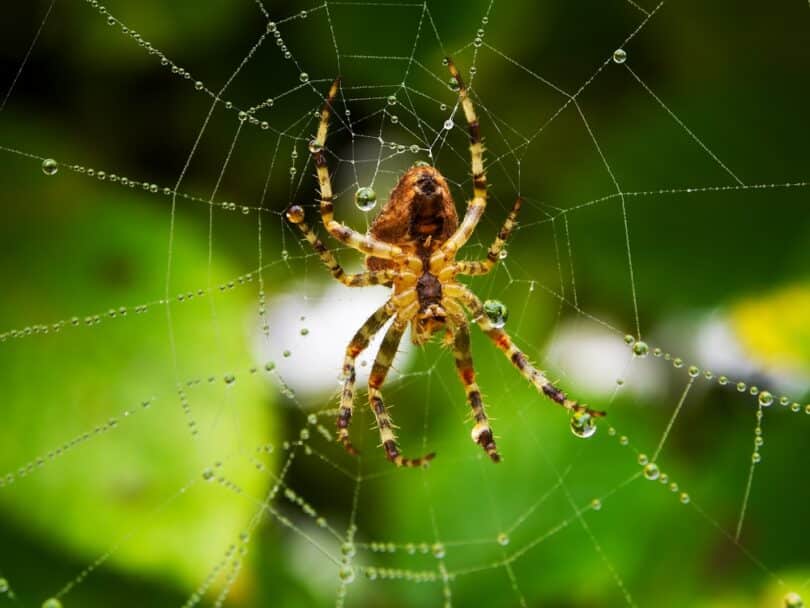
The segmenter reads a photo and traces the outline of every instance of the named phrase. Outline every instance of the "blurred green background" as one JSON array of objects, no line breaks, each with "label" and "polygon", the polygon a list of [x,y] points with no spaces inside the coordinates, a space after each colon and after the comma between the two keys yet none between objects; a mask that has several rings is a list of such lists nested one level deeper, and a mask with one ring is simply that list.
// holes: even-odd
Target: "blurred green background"
[{"label": "blurred green background", "polygon": [[[64,606],[177,606],[197,599],[212,606],[226,587],[230,606],[322,606],[341,598],[338,560],[350,557],[356,579],[346,586],[346,606],[622,606],[690,606],[781,606],[790,590],[810,598],[807,379],[810,375],[810,225],[808,186],[683,192],[687,188],[734,186],[735,182],[620,65],[610,62],[576,99],[557,115],[567,98],[535,76],[575,93],[654,7],[652,2],[517,2],[486,3],[385,4],[111,0],[112,21],[89,2],[56,2],[0,116],[0,144],[40,158],[0,150],[2,281],[0,508],[0,604],[34,606],[57,594]],[[371,182],[382,200],[402,170],[425,155],[456,103],[440,59],[450,52],[466,76],[475,57],[474,89],[488,150],[491,203],[467,255],[481,257],[518,191],[528,200],[502,269],[472,283],[477,294],[506,302],[515,341],[571,392],[610,413],[593,440],[573,438],[564,415],[534,393],[484,337],[474,335],[474,357],[505,460],[495,468],[470,441],[466,405],[449,355],[435,343],[402,362],[387,392],[406,452],[434,449],[440,454],[428,471],[392,471],[383,458],[360,395],[353,431],[364,455],[356,462],[326,439],[316,425],[332,430],[336,385],[295,394],[279,380],[291,368],[305,371],[329,340],[328,329],[312,330],[290,348],[269,323],[270,346],[262,347],[262,289],[269,309],[285,294],[295,310],[319,301],[344,310],[351,301],[326,291],[328,274],[281,219],[291,200],[315,213],[315,180],[306,154],[322,92],[340,72],[356,138],[337,126],[328,140],[341,217],[361,228],[371,219],[351,205],[355,188]],[[746,185],[808,180],[809,7],[799,2],[775,4],[688,1],[666,3],[627,46],[627,64]],[[5,95],[50,4],[30,1],[2,7],[0,93]],[[635,328],[620,198],[572,209],[617,192],[578,110],[582,111],[623,192],[652,192],[626,198],[641,329],[646,341],[686,360],[682,368],[651,355],[633,361],[621,337]],[[720,374],[770,389],[778,398],[762,421],[763,440],[740,544],[733,542],[753,451],[757,397],[716,382]],[[451,180],[459,209],[470,188],[465,132],[457,127],[434,149],[436,165]],[[694,363],[702,368],[657,462],[680,489],[639,478],[638,455],[654,453]],[[184,167],[217,92],[267,29],[266,8],[282,40],[269,34],[222,94],[237,109],[269,102],[238,130],[236,110],[217,104],[188,166]],[[393,577],[385,571],[433,573],[425,583]],[[57,175],[45,177],[39,165],[46,156],[61,162]],[[581,371],[595,343],[596,365],[620,372]],[[144,39],[192,76],[173,73]],[[179,190],[201,200],[163,195],[183,172]],[[262,511],[262,501],[283,472],[284,484]],[[377,137],[420,151],[379,149]],[[340,547],[354,524],[355,548]],[[169,279],[166,262],[171,225],[173,240]],[[341,252],[348,267],[357,266],[356,255]],[[171,294],[170,322],[162,297]],[[471,43],[482,27],[484,46]]]}]

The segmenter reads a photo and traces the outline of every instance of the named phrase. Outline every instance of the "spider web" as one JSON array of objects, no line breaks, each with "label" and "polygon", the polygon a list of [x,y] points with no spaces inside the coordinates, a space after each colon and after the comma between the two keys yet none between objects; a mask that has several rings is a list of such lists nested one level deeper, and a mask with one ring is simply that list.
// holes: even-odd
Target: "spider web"
[{"label": "spider web", "polygon": [[[708,605],[799,605],[810,589],[806,538],[807,368],[772,365],[729,328],[735,299],[747,301],[806,275],[808,173],[800,160],[763,148],[805,141],[798,95],[806,84],[807,48],[789,43],[806,37],[807,7],[784,5],[757,26],[763,32],[788,28],[777,72],[764,77],[741,61],[750,50],[745,36],[714,40],[712,26],[744,9],[619,1],[585,9],[487,2],[446,9],[429,3],[345,2],[275,7],[258,0],[214,9],[223,22],[215,27],[167,5],[86,1],[38,6],[32,25],[10,34],[0,114],[7,204],[24,206],[6,243],[30,256],[3,271],[13,299],[0,339],[8,393],[0,502],[9,520],[33,528],[32,536],[6,531],[0,559],[0,597],[20,606],[104,605],[104,598],[160,605],[478,605],[484,596],[488,605],[696,605],[695,593]],[[526,203],[497,271],[468,283],[480,297],[502,300],[512,311],[506,328],[521,348],[569,392],[610,413],[589,440],[572,437],[564,414],[535,392],[483,336],[475,335],[472,354],[505,462],[495,468],[469,439],[469,413],[448,352],[435,344],[418,350],[404,343],[385,388],[405,454],[439,453],[429,470],[397,471],[385,462],[361,394],[352,428],[360,458],[343,454],[333,436],[342,350],[356,328],[386,297],[382,287],[353,291],[327,283],[328,272],[282,215],[292,201],[303,205],[316,225],[316,182],[307,148],[326,89],[338,73],[343,78],[327,146],[340,220],[366,229],[376,213],[354,207],[356,190],[371,186],[382,202],[402,171],[418,160],[436,165],[448,179],[460,210],[471,189],[466,126],[442,57],[451,55],[466,77],[485,135],[490,204],[462,257],[480,260],[518,194]],[[232,66],[222,73],[177,41],[230,30],[241,32],[237,49],[222,35],[209,44]],[[737,90],[665,75],[684,65],[683,53]],[[116,86],[148,89],[153,107],[119,116]],[[690,49],[672,33],[692,27],[706,32],[705,50],[733,55],[727,63]],[[95,289],[62,242],[99,259],[103,289]],[[700,245],[727,231],[738,234],[732,252]],[[108,129],[123,141],[107,151],[86,145]],[[141,83],[116,72],[116,62],[140,62]],[[358,255],[333,245],[346,268],[359,268]],[[193,116],[178,113],[168,100],[192,98]],[[376,351],[375,344],[361,356],[359,387]],[[773,217],[787,218],[788,235],[765,228]],[[735,293],[704,287],[722,274]],[[77,22],[94,32],[86,41],[68,33]],[[131,580],[127,576],[161,579],[171,590]],[[92,247],[114,242],[113,263]],[[121,275],[138,275],[130,292],[118,285]],[[66,532],[53,526],[58,518],[73,523]],[[777,315],[751,303],[752,315]],[[71,288],[50,290],[66,276]],[[83,76],[66,83],[59,71]]]}]

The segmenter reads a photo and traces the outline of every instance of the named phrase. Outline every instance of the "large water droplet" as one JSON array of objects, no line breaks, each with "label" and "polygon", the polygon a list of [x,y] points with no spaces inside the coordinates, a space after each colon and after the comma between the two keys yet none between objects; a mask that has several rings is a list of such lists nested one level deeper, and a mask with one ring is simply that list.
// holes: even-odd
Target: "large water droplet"
[{"label": "large water droplet", "polygon": [[450,118],[448,118],[444,123],[444,129],[449,131],[453,129],[454,125],[454,121]]},{"label": "large water droplet", "polygon": [[0,578],[0,593],[6,593],[9,589],[9,585],[8,581],[4,578]]},{"label": "large water droplet", "polygon": [[504,304],[498,300],[486,300],[483,304],[483,311],[492,325],[496,328],[500,328],[504,327],[508,318],[508,309],[505,304]]},{"label": "large water droplet", "polygon": [[804,608],[804,604],[802,599],[797,592],[790,592],[784,596],[784,604],[785,608]]},{"label": "large water droplet", "polygon": [[644,357],[648,354],[649,350],[647,343],[642,341],[637,341],[633,346],[633,352],[635,356],[640,357]]},{"label": "large water droplet", "polygon": [[502,532],[503,533],[498,534],[497,539],[498,544],[502,546],[506,546],[508,545],[510,541],[509,537],[506,533]]},{"label": "large water droplet", "polygon": [[339,577],[344,583],[349,584],[353,582],[355,578],[355,574],[354,570],[351,566],[347,565],[342,565],[339,571]]},{"label": "large water droplet", "polygon": [[362,211],[367,212],[371,210],[376,206],[377,196],[375,191],[370,186],[365,186],[358,189],[355,194],[355,206]]},{"label": "large water droplet", "polygon": [[617,64],[622,64],[626,61],[627,57],[627,52],[620,48],[615,50],[612,57],[614,62]]},{"label": "large water droplet", "polygon": [[445,548],[443,544],[439,543],[433,544],[431,549],[434,556],[438,559],[444,558],[446,554]]},{"label": "large water droplet", "polygon": [[573,434],[578,437],[583,438],[589,438],[593,436],[597,429],[592,415],[586,411],[580,410],[572,413],[570,421],[570,427]]},{"label": "large water droplet", "polygon": [[42,603],[42,608],[62,608],[62,604],[60,600],[56,598],[49,598]]},{"label": "large water droplet", "polygon": [[45,175],[51,176],[55,175],[58,171],[58,165],[57,161],[51,158],[43,159],[41,166],[42,170]]},{"label": "large water droplet", "polygon": [[660,474],[660,471],[658,467],[655,463],[648,463],[643,470],[644,477],[649,480],[653,481],[659,478]]},{"label": "large water droplet", "polygon": [[758,400],[759,404],[763,407],[768,407],[772,404],[774,400],[773,396],[770,392],[766,391],[761,391],[763,392],[759,393]]}]

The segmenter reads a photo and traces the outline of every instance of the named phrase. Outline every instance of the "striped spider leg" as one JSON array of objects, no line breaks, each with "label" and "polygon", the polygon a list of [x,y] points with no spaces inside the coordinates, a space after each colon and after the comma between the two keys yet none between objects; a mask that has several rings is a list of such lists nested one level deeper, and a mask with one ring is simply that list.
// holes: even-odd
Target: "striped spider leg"
[{"label": "striped spider leg", "polygon": [[371,371],[368,384],[369,403],[375,416],[383,448],[389,461],[400,467],[421,467],[434,458],[435,453],[430,453],[417,458],[407,458],[402,455],[396,442],[396,438],[393,430],[394,426],[383,400],[380,390],[396,355],[400,341],[408,324],[419,308],[419,301],[415,301],[396,316],[384,337]]},{"label": "striped spider leg", "polygon": [[458,374],[465,389],[467,399],[472,411],[474,426],[471,434],[473,441],[479,444],[494,463],[500,462],[501,458],[497,450],[492,430],[489,424],[485,410],[480,390],[475,381],[475,372],[472,358],[469,326],[462,306],[451,298],[445,298],[442,303],[450,313],[450,324],[452,333],[454,357]]},{"label": "striped spider leg", "polygon": [[334,220],[333,194],[332,187],[324,150],[333,104],[337,94],[340,82],[339,78],[333,82],[330,88],[320,114],[320,120],[316,137],[311,141],[309,146],[315,165],[320,188],[320,209],[323,223],[329,233],[337,240],[354,249],[379,258],[388,259],[402,255],[402,249],[395,245],[381,241],[360,233]]},{"label": "striped spider leg", "polygon": [[468,309],[473,319],[481,329],[506,356],[528,381],[532,383],[537,390],[554,402],[568,410],[575,416],[582,425],[588,425],[591,419],[606,416],[605,412],[594,410],[567,397],[565,393],[557,387],[539,370],[531,364],[528,358],[512,341],[508,334],[501,329],[494,326],[484,312],[482,303],[476,295],[463,285],[457,283],[444,286],[447,297],[456,299]]}]

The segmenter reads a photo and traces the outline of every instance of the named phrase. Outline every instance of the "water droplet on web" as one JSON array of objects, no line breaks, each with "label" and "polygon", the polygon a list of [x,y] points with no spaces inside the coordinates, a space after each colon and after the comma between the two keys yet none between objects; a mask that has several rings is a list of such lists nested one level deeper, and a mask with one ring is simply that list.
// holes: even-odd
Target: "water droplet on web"
[{"label": "water droplet on web", "polygon": [[599,511],[602,507],[602,501],[596,498],[591,501],[591,509],[595,511]]},{"label": "water droplet on web", "polygon": [[659,478],[660,474],[660,471],[658,467],[655,463],[648,463],[643,470],[644,477],[649,480],[653,481]]},{"label": "water droplet on web", "polygon": [[62,608],[62,604],[60,600],[56,598],[49,598],[42,603],[42,608]]},{"label": "water droplet on web", "polygon": [[349,584],[353,582],[355,578],[355,574],[354,570],[351,566],[347,565],[342,565],[339,571],[339,577],[344,583]]},{"label": "water droplet on web", "polygon": [[674,367],[677,368],[681,368],[683,365],[683,361],[680,357],[676,357],[672,362]]},{"label": "water droplet on web", "polygon": [[299,14],[299,16],[302,20],[303,19],[307,18],[308,14],[309,13],[305,10],[301,10]]},{"label": "water droplet on web", "polygon": [[309,329],[307,328],[302,328],[300,331],[300,335],[305,336],[309,334]]},{"label": "water droplet on web", "polygon": [[697,377],[700,373],[700,369],[696,366],[693,365],[688,368],[688,375],[693,378]]},{"label": "water droplet on web", "polygon": [[224,382],[228,385],[235,383],[236,379],[235,375],[231,374],[226,374],[224,377]]},{"label": "water droplet on web", "polygon": [[271,33],[276,32],[277,30],[277,25],[275,22],[271,21],[267,23],[267,31]]},{"label": "water droplet on web", "polygon": [[627,57],[627,52],[620,48],[615,50],[612,57],[614,62],[617,64],[622,64],[626,61]]},{"label": "water droplet on web", "polygon": [[390,118],[391,123],[394,124],[398,124],[399,122],[399,117],[396,115],[391,115]]},{"label": "water droplet on web", "polygon": [[0,578],[0,593],[5,593],[9,590],[9,586],[8,581],[4,578]]},{"label": "water droplet on web", "polygon": [[441,559],[445,557],[446,551],[444,545],[440,543],[436,543],[432,545],[431,550],[433,554],[437,559]]},{"label": "water droplet on web", "polygon": [[358,189],[355,194],[355,206],[362,211],[367,212],[371,210],[376,206],[377,196],[375,191],[370,186],[365,186]]},{"label": "water droplet on web", "polygon": [[483,311],[489,320],[493,327],[498,328],[504,327],[508,318],[508,310],[505,304],[504,304],[498,300],[486,300],[483,304]]},{"label": "water droplet on web", "polygon": [[630,334],[626,334],[623,339],[624,339],[625,344],[630,345],[632,345],[635,341],[635,337]]},{"label": "water droplet on web", "polygon": [[497,539],[498,544],[502,546],[506,546],[509,544],[510,540],[507,534],[502,532],[498,534]]},{"label": "water droplet on web", "polygon": [[784,608],[804,608],[804,604],[802,599],[797,592],[790,592],[784,596]]},{"label": "water droplet on web", "polygon": [[571,432],[577,437],[582,438],[591,438],[596,432],[597,428],[592,415],[586,411],[581,411],[572,412],[570,423]]},{"label": "water droplet on web", "polygon": [[45,175],[51,176],[55,175],[58,171],[59,166],[56,160],[51,158],[43,159],[41,166],[42,170]]},{"label": "water droplet on web", "polygon": [[457,78],[453,77],[451,77],[448,81],[448,88],[454,92],[458,92],[460,88]]},{"label": "water droplet on web", "polygon": [[446,104],[442,103],[441,105],[440,103],[440,111],[446,111],[448,109]]},{"label": "water droplet on web", "polygon": [[202,473],[202,477],[205,481],[209,481],[209,482],[213,480],[215,475],[213,470],[210,468],[205,468]]},{"label": "water droplet on web", "polygon": [[738,382],[736,386],[737,391],[740,392],[745,392],[746,388],[747,388],[745,383],[743,382]]},{"label": "water droplet on web", "polygon": [[756,451],[752,453],[751,461],[754,465],[760,463],[762,458],[760,453]]},{"label": "water droplet on web", "polygon": [[417,154],[419,151],[419,146],[415,144],[413,144],[409,147],[409,151],[414,154]]},{"label": "water droplet on web", "polygon": [[387,104],[391,106],[396,105],[397,101],[397,99],[395,95],[392,95],[387,98]]},{"label": "water droplet on web", "polygon": [[682,504],[687,504],[691,501],[689,494],[685,492],[684,492],[680,494],[679,499]]},{"label": "water droplet on web", "polygon": [[314,154],[319,152],[323,150],[323,145],[318,142],[318,141],[314,139],[309,142],[308,147],[309,151]]},{"label": "water droplet on web", "polygon": [[204,83],[201,81],[196,81],[194,87],[195,85],[195,89],[199,91],[203,90],[204,86]]},{"label": "water droplet on web", "polygon": [[301,72],[299,76],[299,80],[303,83],[305,83],[309,81],[309,77],[308,73],[304,72]]},{"label": "water droplet on web", "polygon": [[769,391],[764,391],[759,394],[758,399],[759,404],[763,407],[767,407],[771,406],[774,400],[773,396]]},{"label": "water droplet on web", "polygon": [[289,350],[285,350],[282,352],[282,356],[286,358],[289,358],[291,355],[291,351]]},{"label": "water droplet on web", "polygon": [[238,116],[237,114],[239,122],[244,122],[247,118],[247,113],[244,111],[239,111]]},{"label": "water droplet on web", "polygon": [[508,256],[508,251],[505,249],[503,249],[499,252],[498,257],[501,261],[502,260],[506,259]]},{"label": "water droplet on web", "polygon": [[644,357],[649,353],[649,348],[647,344],[642,341],[637,341],[633,346],[633,354],[638,357]]},{"label": "water droplet on web", "polygon": [[349,557],[353,557],[356,553],[355,545],[350,542],[344,542],[341,547],[341,552],[344,556]]}]

